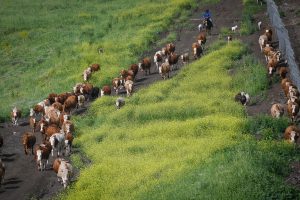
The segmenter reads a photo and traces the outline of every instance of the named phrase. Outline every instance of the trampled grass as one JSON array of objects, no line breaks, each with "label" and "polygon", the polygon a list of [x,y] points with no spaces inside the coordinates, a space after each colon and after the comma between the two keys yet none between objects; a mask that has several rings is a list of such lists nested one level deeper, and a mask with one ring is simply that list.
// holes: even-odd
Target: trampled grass
[{"label": "trampled grass", "polygon": [[[250,91],[251,95],[258,94],[265,84],[264,80],[250,78],[249,82],[258,81],[259,87],[240,81],[241,77],[258,76],[255,69],[242,72],[246,69],[239,65],[243,64],[251,68],[259,68],[259,65],[251,65],[251,60],[246,55],[246,49],[239,41],[234,41],[230,45],[220,44],[214,46],[215,50],[194,63],[184,67],[178,75],[169,80],[159,82],[136,93],[131,97],[126,99],[126,106],[117,111],[114,106],[115,97],[107,97],[99,99],[93,104],[88,114],[76,124],[79,129],[75,144],[91,159],[92,164],[82,169],[78,181],[63,195],[63,199],[256,199],[277,198],[281,199],[297,197],[297,192],[284,184],[283,177],[287,174],[288,163],[286,159],[296,156],[296,151],[288,144],[274,141],[270,143],[256,141],[251,137],[244,134],[256,130],[248,122],[242,106],[234,101],[234,94],[243,89]],[[229,75],[228,70],[234,68],[237,72],[237,76],[233,77]],[[78,155],[74,158],[78,163]]]},{"label": "trampled grass", "polygon": [[[186,10],[190,9],[196,5],[194,0],[154,1],[123,0],[111,1],[60,1],[56,0],[44,1],[15,0],[11,1],[2,1],[0,9],[0,49],[0,74],[1,82],[0,87],[1,109],[0,120],[7,118],[12,107],[16,106],[22,109],[23,113],[28,114],[30,107],[47,97],[49,93],[59,93],[70,91],[75,84],[83,81],[81,75],[84,69],[93,63],[100,63],[101,71],[92,75],[91,83],[100,87],[105,84],[110,84],[111,80],[119,74],[120,69],[127,69],[131,63],[137,63],[142,53],[152,44],[158,42],[159,33],[167,29],[175,16],[184,19],[187,14]],[[103,54],[98,53],[99,48],[105,49]]]}]

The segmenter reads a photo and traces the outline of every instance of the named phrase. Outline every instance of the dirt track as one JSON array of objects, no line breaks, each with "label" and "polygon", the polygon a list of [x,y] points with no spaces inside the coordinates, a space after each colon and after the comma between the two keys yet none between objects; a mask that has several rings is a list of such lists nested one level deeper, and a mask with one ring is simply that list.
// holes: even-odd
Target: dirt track
[{"label": "dirt track", "polygon": [[[21,139],[22,135],[25,131],[29,131],[29,127],[27,124],[27,118],[20,121],[25,126],[12,126],[11,123],[5,123],[0,125],[0,134],[4,136],[4,145],[1,157],[2,157],[7,169],[4,184],[4,189],[0,190],[0,200],[14,200],[35,198],[36,199],[49,199],[62,190],[62,186],[57,182],[55,173],[51,169],[51,165],[48,165],[48,170],[45,172],[38,172],[32,155],[24,156],[23,147],[21,144]],[[217,39],[220,28],[233,26],[237,24],[240,25],[242,13],[242,0],[223,0],[220,4],[209,7],[212,12],[215,26],[212,31],[212,35],[208,37],[208,44],[216,40]],[[191,45],[196,39],[198,33],[197,26],[200,21],[190,20],[190,23],[194,23],[193,29],[182,29],[179,36],[180,40],[175,42],[177,54],[189,51],[191,56]],[[282,102],[283,98],[278,90],[282,90],[275,84],[271,89],[266,101],[259,102],[257,105],[250,106],[247,113],[254,114],[261,112],[268,112],[270,102],[268,101],[271,99]],[[135,91],[152,83],[162,79],[157,73],[152,73],[151,75],[144,77],[140,71],[137,76],[137,80],[134,86]],[[256,33],[250,36],[242,38],[244,41],[252,43],[251,47],[259,58],[264,61],[263,57],[260,53],[257,41],[259,33]],[[190,19],[200,18],[201,14],[206,8],[199,8]],[[152,57],[153,53],[159,48],[156,48],[149,52],[148,56]],[[37,144],[41,143],[40,133],[37,133],[38,139]],[[255,17],[258,19],[264,15],[262,14]],[[178,72],[176,71],[171,73],[171,77]],[[154,72],[154,67],[152,67],[152,72]],[[53,159],[49,161],[52,163]],[[235,5],[233,9],[232,5]]]}]

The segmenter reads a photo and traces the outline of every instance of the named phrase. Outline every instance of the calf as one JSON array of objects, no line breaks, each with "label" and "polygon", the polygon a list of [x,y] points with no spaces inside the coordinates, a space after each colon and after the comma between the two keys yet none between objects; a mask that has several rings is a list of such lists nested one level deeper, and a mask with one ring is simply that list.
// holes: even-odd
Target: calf
[{"label": "calf", "polygon": [[250,97],[248,93],[243,92],[239,92],[235,97],[235,101],[239,102],[243,105],[247,105],[249,103],[250,99]]},{"label": "calf", "polygon": [[34,154],[33,148],[36,142],[36,137],[32,134],[34,133],[27,132],[25,133],[24,133],[22,137],[22,141],[24,148],[25,155],[29,154],[28,153],[28,151],[30,148],[33,156]]},{"label": "calf", "polygon": [[102,87],[101,92],[101,96],[107,95],[111,95],[111,90],[110,86],[105,85],[105,86]]},{"label": "calf", "polygon": [[86,82],[87,81],[91,78],[92,72],[90,67],[86,69],[85,69],[82,75],[83,76],[83,80]]},{"label": "calf", "polygon": [[116,104],[116,108],[119,109],[125,105],[125,99],[123,97],[119,97],[118,99],[117,97]]},{"label": "calf", "polygon": [[150,58],[144,58],[138,65],[140,70],[145,72],[145,75],[147,75],[147,71],[150,76],[151,61]]},{"label": "calf", "polygon": [[283,116],[284,112],[284,108],[282,104],[281,104],[275,103],[277,104],[273,104],[271,108],[271,116],[274,118],[281,118],[279,117]]},{"label": "calf", "polygon": [[17,110],[17,107],[14,107],[11,113],[11,118],[13,126],[14,125],[18,125],[18,121],[21,117],[21,112],[18,108]]}]

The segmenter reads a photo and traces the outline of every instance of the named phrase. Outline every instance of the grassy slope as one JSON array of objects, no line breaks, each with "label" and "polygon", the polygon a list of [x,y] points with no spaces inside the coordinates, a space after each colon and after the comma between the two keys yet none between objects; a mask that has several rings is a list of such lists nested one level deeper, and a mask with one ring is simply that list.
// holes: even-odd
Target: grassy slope
[{"label": "grassy slope", "polygon": [[[91,63],[100,63],[102,67],[101,71],[94,74],[90,82],[96,85],[110,84],[110,80],[116,76],[120,69],[128,68],[129,64],[136,63],[139,55],[148,48],[150,44],[156,41],[159,32],[167,28],[173,16],[180,14],[186,15],[185,9],[195,5],[194,0],[178,0],[168,1],[142,0],[92,1],[70,1],[52,0],[48,1],[12,0],[2,0],[0,10],[0,67],[0,77],[1,81],[0,88],[0,119],[7,117],[10,110],[13,105],[20,107],[25,113],[29,113],[29,107],[47,97],[50,92],[59,93],[71,90],[76,82],[82,82],[81,72]],[[98,48],[104,48],[104,54],[98,55]]]},{"label": "grassy slope", "polygon": [[[295,154],[291,147],[283,143],[258,143],[241,133],[246,131],[250,133],[253,129],[249,126],[242,107],[233,101],[233,97],[237,91],[243,88],[254,94],[266,86],[263,68],[247,56],[240,60],[246,49],[237,41],[228,46],[221,43],[217,44],[213,47],[214,51],[181,71],[179,75],[170,80],[157,83],[133,95],[127,102],[126,106],[120,110],[115,110],[113,97],[102,98],[96,101],[85,118],[75,119],[80,136],[75,142],[92,161],[92,165],[82,169],[79,179],[63,198],[72,199],[193,199],[263,199],[271,197],[295,197],[296,193],[293,189],[283,185],[282,178],[287,170],[287,163],[283,154],[291,156]],[[227,69],[236,67],[237,78],[232,79],[228,74]],[[74,163],[80,165],[78,157],[74,155]],[[260,84],[251,84],[258,80]],[[253,79],[245,78],[253,75]]]}]

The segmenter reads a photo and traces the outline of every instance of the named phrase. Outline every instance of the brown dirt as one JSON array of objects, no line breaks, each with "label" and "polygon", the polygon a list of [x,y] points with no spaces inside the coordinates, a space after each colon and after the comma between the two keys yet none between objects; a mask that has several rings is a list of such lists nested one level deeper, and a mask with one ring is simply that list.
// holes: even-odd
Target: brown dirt
[{"label": "brown dirt", "polygon": [[[56,175],[52,170],[49,164],[46,172],[39,172],[36,168],[35,162],[32,155],[25,156],[23,150],[21,143],[21,138],[23,133],[30,130],[26,119],[21,120],[22,126],[12,126],[10,122],[0,124],[0,133],[4,138],[4,146],[1,156],[7,168],[5,179],[4,186],[0,192],[0,199],[3,200],[29,199],[33,198],[38,199],[47,199],[51,198],[64,189],[56,180]],[[217,39],[221,27],[231,27],[235,25],[240,25],[242,13],[242,0],[223,0],[218,5],[208,6],[213,14],[214,28],[211,36],[208,36],[208,45]],[[255,115],[261,113],[268,113],[272,102],[285,102],[285,98],[278,83],[271,85],[267,93],[265,98],[259,97],[254,97],[258,99],[257,104],[247,107],[247,111],[249,115]],[[175,43],[177,53],[191,52],[191,44],[196,41],[196,37],[198,33],[197,25],[201,22],[193,19],[200,18],[201,14],[205,8],[198,8],[191,18],[190,23],[193,24],[193,28],[186,28],[181,30],[178,39]],[[135,91],[156,81],[161,81],[160,75],[152,69],[152,74],[148,76],[144,76],[141,72],[138,73],[135,85]],[[250,36],[244,37],[236,36],[241,38],[244,42],[248,43],[254,54],[264,63],[264,59],[260,52],[258,44],[259,31]],[[255,20],[262,20],[265,25],[267,24],[267,19],[264,12],[255,16]],[[292,25],[287,28],[294,34],[292,38],[296,37],[299,32],[294,29],[296,28]],[[148,52],[146,56],[151,56],[162,47],[158,47]],[[40,133],[37,133],[37,144],[41,143]],[[296,48],[298,44],[298,49],[295,54],[299,56],[299,42],[295,46]],[[172,72],[171,77],[175,75],[179,70]],[[292,2],[296,4],[296,0],[285,2]],[[299,184],[299,178],[296,184]],[[123,90],[122,95],[125,95]],[[49,161],[52,163],[53,159]],[[232,5],[235,5],[233,9]]]}]

